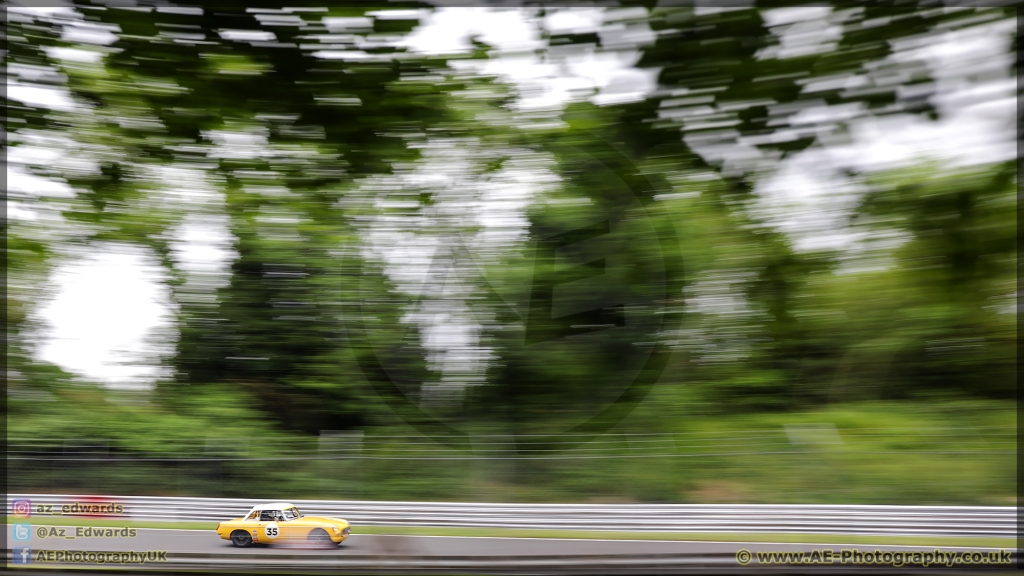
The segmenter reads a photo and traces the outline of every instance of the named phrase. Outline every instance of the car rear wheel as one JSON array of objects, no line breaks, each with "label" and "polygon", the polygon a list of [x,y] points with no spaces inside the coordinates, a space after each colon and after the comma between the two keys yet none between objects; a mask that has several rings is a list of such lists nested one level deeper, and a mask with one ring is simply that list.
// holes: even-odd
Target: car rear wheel
[{"label": "car rear wheel", "polygon": [[243,530],[237,530],[231,533],[231,541],[234,546],[244,548],[252,545],[252,538],[248,532]]},{"label": "car rear wheel", "polygon": [[333,542],[328,534],[325,530],[317,528],[311,531],[308,536],[308,541],[318,545],[326,546],[327,545],[333,544]]}]

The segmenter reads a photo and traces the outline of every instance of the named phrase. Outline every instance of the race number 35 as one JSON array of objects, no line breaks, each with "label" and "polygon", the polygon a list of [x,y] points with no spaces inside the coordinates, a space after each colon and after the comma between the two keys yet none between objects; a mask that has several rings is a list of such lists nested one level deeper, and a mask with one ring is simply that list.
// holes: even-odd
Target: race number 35
[{"label": "race number 35", "polygon": [[279,534],[279,529],[277,525],[273,523],[266,525],[265,532],[266,536],[271,539],[276,538]]}]

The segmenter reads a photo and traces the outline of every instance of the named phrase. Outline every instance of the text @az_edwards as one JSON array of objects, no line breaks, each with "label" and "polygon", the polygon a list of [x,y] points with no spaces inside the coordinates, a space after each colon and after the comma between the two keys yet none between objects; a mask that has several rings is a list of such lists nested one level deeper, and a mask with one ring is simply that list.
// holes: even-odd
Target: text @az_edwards
[{"label": "text @az_edwards", "polygon": [[28,523],[17,522],[10,524],[10,537],[13,542],[30,542],[34,536],[40,539],[61,539],[70,540],[96,538],[135,538],[139,532],[136,528],[124,527],[102,527],[80,526],[75,527],[53,526],[33,526]]},{"label": "text @az_edwards", "polygon": [[68,527],[38,526],[35,530],[36,537],[43,539],[49,538],[66,539],[70,540],[82,538],[133,538],[137,536],[137,529],[128,527],[116,528],[78,527]]}]

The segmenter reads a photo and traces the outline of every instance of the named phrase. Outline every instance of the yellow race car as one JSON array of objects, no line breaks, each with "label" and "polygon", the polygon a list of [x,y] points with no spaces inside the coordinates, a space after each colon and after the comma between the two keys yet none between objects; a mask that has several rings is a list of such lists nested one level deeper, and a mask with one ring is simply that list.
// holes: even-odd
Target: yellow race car
[{"label": "yellow race car", "polygon": [[231,541],[235,547],[247,547],[253,544],[269,544],[307,542],[319,545],[338,545],[351,534],[351,524],[344,519],[324,517],[305,516],[291,503],[278,502],[256,505],[243,517],[219,523],[216,530],[220,537]]}]

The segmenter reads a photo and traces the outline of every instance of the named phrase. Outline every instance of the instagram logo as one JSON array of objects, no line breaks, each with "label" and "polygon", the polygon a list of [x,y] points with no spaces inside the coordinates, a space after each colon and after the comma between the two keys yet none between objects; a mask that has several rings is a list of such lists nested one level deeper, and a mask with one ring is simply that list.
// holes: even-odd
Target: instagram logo
[{"label": "instagram logo", "polygon": [[25,499],[15,500],[12,503],[12,515],[16,517],[30,517],[32,512],[31,500]]}]

